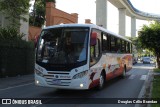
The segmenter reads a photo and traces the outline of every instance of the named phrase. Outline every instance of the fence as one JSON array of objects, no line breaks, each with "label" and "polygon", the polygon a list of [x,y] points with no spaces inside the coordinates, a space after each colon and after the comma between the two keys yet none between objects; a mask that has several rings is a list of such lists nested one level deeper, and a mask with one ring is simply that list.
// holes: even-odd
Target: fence
[{"label": "fence", "polygon": [[28,74],[33,73],[34,69],[34,64],[35,54],[34,47],[33,43],[29,43],[22,41],[24,42],[20,41],[16,41],[20,43],[18,43],[11,41],[1,41],[0,44],[0,77],[12,76]]}]

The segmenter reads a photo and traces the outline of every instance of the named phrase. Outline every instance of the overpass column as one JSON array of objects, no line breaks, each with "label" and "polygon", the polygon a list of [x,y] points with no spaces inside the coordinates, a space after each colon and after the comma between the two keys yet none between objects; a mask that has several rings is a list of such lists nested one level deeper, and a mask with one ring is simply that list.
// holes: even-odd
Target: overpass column
[{"label": "overpass column", "polygon": [[131,36],[134,37],[136,36],[136,20],[135,16],[133,17],[131,17]]},{"label": "overpass column", "polygon": [[107,0],[96,0],[96,24],[101,26],[107,29]]},{"label": "overpass column", "polygon": [[124,8],[120,8],[118,9],[119,11],[119,35],[126,36],[126,31],[125,33],[126,28],[126,24],[125,26],[126,22],[126,16],[125,18],[126,13],[126,9]]}]

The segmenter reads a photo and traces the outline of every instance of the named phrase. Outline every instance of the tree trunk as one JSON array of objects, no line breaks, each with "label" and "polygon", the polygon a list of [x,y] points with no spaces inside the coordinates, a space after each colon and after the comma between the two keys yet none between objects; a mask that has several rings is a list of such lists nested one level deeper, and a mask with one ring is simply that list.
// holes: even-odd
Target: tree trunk
[{"label": "tree trunk", "polygon": [[36,4],[37,0],[35,0],[33,7],[33,16],[34,14],[33,18],[34,16],[33,21],[33,26],[35,26],[36,13]]},{"label": "tree trunk", "polygon": [[158,55],[157,58],[157,68],[159,68],[160,70],[160,55]]}]

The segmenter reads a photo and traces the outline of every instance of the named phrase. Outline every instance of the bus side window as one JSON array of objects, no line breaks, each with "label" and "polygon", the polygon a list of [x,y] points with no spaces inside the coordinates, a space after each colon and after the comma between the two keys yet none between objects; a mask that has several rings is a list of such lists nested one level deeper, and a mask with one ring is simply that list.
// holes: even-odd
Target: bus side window
[{"label": "bus side window", "polygon": [[131,45],[133,44],[129,43],[129,52],[132,53],[132,50],[131,47],[132,49]]},{"label": "bus side window", "polygon": [[116,52],[118,50],[116,49],[117,47],[116,48],[117,40],[115,37],[111,36],[111,52]]},{"label": "bus side window", "polygon": [[90,62],[91,64],[89,65],[92,65],[96,63],[100,55],[100,41],[97,37],[97,42],[95,46],[91,46],[90,49],[90,59],[91,57]]},{"label": "bus side window", "polygon": [[130,53],[132,53],[132,43],[130,43]]},{"label": "bus side window", "polygon": [[122,45],[121,50],[124,54],[126,51],[126,43],[123,39],[122,41]]},{"label": "bus side window", "polygon": [[117,41],[117,46],[116,44],[117,49],[117,53],[121,53],[121,39],[118,38]]},{"label": "bus side window", "polygon": [[106,34],[103,34],[102,37],[102,51],[107,51],[107,47],[109,46],[107,46],[108,42],[108,40],[107,42],[108,38]]},{"label": "bus side window", "polygon": [[97,39],[97,44],[95,46],[95,58],[98,58],[100,55],[100,41],[101,40]]},{"label": "bus side window", "polygon": [[109,52],[110,50],[110,38],[109,34],[107,34],[103,33],[102,38],[102,51],[105,52]]},{"label": "bus side window", "polygon": [[126,47],[126,52],[129,53],[130,53],[130,44],[131,43],[127,42]]}]

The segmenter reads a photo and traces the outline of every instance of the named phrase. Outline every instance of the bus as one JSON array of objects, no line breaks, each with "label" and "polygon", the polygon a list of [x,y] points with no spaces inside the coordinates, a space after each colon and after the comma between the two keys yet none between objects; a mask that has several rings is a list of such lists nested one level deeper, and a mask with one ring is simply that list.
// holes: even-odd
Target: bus
[{"label": "bus", "polygon": [[92,24],[64,24],[62,25],[56,25],[47,27],[42,29],[37,45],[36,50],[35,73],[35,84],[38,86],[51,87],[61,89],[72,89],[83,90],[90,89],[94,87],[98,87],[98,89],[102,89],[106,81],[119,76],[125,77],[127,72],[132,68],[132,45],[131,41],[122,36],[111,32],[99,26]]}]

